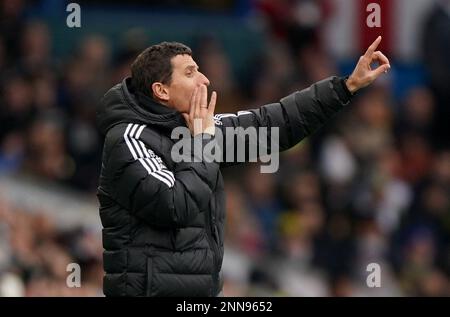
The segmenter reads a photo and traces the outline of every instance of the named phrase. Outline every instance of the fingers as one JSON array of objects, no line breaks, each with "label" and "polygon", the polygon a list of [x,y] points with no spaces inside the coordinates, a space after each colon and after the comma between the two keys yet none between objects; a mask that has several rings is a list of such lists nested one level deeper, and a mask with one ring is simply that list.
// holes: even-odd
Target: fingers
[{"label": "fingers", "polygon": [[183,113],[182,114],[192,135],[195,136],[201,133],[206,133],[214,135],[214,122],[213,118],[217,97],[217,93],[215,92],[212,93],[210,101],[208,106],[208,94],[206,85],[200,85],[194,89],[194,92],[192,93],[189,114]]},{"label": "fingers", "polygon": [[212,115],[212,116],[214,115],[215,107],[217,99],[217,95],[216,91],[213,91],[211,97],[210,102],[208,108],[208,114]]},{"label": "fingers", "polygon": [[200,106],[203,108],[207,108],[207,87],[205,85],[201,85],[200,88]]},{"label": "fingers", "polygon": [[208,107],[207,98],[208,96],[207,89],[206,85],[202,85],[201,88],[201,93],[200,110],[200,114],[202,118],[205,118],[208,112]]},{"label": "fingers", "polygon": [[196,87],[192,95],[191,100],[189,112],[189,119],[192,121],[194,117],[195,111],[195,103],[196,97],[198,93],[198,87]]},{"label": "fingers", "polygon": [[196,87],[191,98],[191,105],[189,115],[191,119],[196,118],[203,118],[207,114],[214,114],[215,108],[217,97],[217,93],[214,91],[211,96],[211,99],[208,106],[208,96],[207,89],[206,85],[200,85],[202,86]]},{"label": "fingers", "polygon": [[194,136],[201,132],[202,130],[201,108],[202,91],[202,88],[201,86],[197,88],[197,93],[195,101],[195,109],[193,123],[192,122],[193,128],[193,134]]},{"label": "fingers", "polygon": [[390,66],[389,64],[384,64],[382,65],[381,65],[374,70],[372,71],[372,75],[374,78],[375,79],[381,75],[389,70]]},{"label": "fingers", "polygon": [[199,118],[200,116],[200,107],[201,91],[201,87],[199,87],[195,89],[197,89],[197,93],[194,102],[194,118]]},{"label": "fingers", "polygon": [[377,48],[381,41],[382,37],[380,36],[378,36],[378,37],[369,47],[364,55],[365,57],[370,58]]},{"label": "fingers", "polygon": [[387,57],[380,51],[373,52],[372,59],[375,60],[379,61],[380,65],[384,65],[385,64],[390,65],[390,63]]},{"label": "fingers", "polygon": [[390,63],[388,59],[382,52],[378,51],[377,51],[373,53],[372,58],[373,61],[377,61],[379,62],[379,66],[374,70],[373,71],[375,78],[379,76],[383,73],[387,72],[390,68]]}]

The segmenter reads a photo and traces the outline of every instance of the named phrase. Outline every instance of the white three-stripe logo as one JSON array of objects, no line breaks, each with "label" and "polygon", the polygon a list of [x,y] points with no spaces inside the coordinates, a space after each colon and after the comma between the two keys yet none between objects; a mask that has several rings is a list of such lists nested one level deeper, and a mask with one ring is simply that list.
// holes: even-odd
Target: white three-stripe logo
[{"label": "white three-stripe logo", "polygon": [[149,151],[152,152],[153,151],[147,149],[144,143],[139,139],[141,134],[145,127],[145,125],[132,124],[128,124],[124,134],[124,138],[127,145],[134,159],[135,160],[140,162],[143,167],[147,170],[148,174],[152,176],[165,183],[169,187],[174,187],[175,178],[173,173],[167,169],[158,156],[150,156]]}]

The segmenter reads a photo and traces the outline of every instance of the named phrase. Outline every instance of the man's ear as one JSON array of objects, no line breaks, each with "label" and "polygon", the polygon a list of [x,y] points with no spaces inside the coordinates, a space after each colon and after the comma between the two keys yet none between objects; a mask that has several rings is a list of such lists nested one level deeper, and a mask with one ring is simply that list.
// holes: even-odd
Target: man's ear
[{"label": "man's ear", "polygon": [[154,82],[151,87],[152,89],[153,94],[155,98],[160,100],[162,101],[166,101],[166,103],[169,99],[169,92],[168,87],[160,82]]}]

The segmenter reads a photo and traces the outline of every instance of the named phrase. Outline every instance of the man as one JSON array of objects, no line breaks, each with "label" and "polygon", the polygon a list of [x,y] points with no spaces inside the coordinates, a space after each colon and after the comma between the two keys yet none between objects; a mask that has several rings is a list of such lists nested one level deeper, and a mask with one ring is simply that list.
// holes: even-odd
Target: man
[{"label": "man", "polygon": [[[200,72],[189,48],[179,43],[163,43],[149,47],[138,56],[131,66],[132,76],[109,90],[102,99],[97,115],[99,128],[105,136],[101,175],[99,180],[98,195],[103,232],[104,260],[104,292],[106,296],[217,296],[221,294],[223,282],[221,271],[224,248],[225,199],[220,163],[191,155],[198,160],[176,162],[172,159],[171,150],[176,141],[171,139],[171,132],[178,127],[188,127],[194,139],[206,144],[215,141],[215,129],[230,127],[279,127],[279,151],[290,148],[315,131],[349,102],[353,93],[370,83],[390,68],[388,59],[376,49],[381,40],[380,36],[361,58],[349,79],[334,77],[321,81],[302,91],[293,93],[277,102],[235,115],[214,115],[217,96],[215,92],[207,102],[208,78]],[[378,60],[379,66],[372,70],[369,64]]]}]

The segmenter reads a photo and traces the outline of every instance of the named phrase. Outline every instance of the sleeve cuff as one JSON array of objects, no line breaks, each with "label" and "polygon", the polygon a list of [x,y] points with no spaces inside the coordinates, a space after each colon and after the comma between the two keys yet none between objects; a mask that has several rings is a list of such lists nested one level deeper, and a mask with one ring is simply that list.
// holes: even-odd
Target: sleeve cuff
[{"label": "sleeve cuff", "polygon": [[354,95],[349,90],[346,84],[346,80],[348,79],[348,75],[344,77],[339,77],[335,78],[335,82],[334,84],[335,90],[338,95],[339,98],[344,105],[348,104],[351,100]]}]

